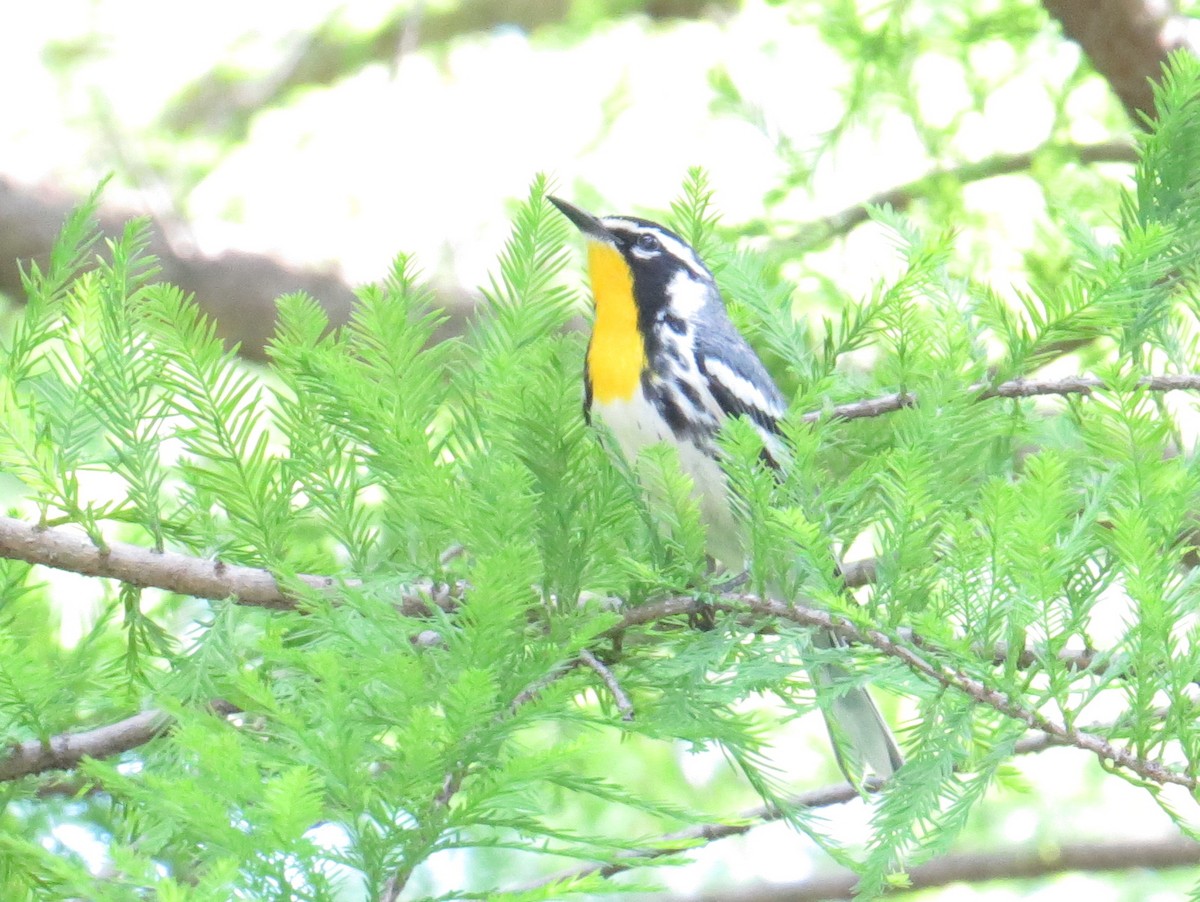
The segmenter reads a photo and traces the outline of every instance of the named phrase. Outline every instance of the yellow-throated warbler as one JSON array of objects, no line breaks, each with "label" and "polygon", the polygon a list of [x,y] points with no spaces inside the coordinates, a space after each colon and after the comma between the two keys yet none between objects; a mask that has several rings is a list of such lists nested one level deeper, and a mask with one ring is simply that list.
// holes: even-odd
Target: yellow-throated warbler
[{"label": "yellow-throated warbler", "polygon": [[[635,461],[642,448],[665,440],[677,448],[682,469],[690,476],[707,534],[707,551],[735,574],[744,568],[745,555],[715,440],[725,417],[745,416],[763,437],[765,462],[777,468],[784,462],[779,422],[787,406],[763,364],[729,318],[713,276],[694,250],[675,233],[648,220],[623,216],[595,217],[557,198],[549,198],[587,238],[588,270],[595,303],[595,318],[585,363],[585,416],[609,429],[627,460]],[[884,779],[903,763],[901,755],[875,704],[863,688],[833,691],[824,708],[840,766],[854,782],[865,766]],[[814,669],[814,680],[823,687],[850,677],[838,665],[824,664]],[[837,644],[833,635],[815,635],[814,645],[827,648]]]}]

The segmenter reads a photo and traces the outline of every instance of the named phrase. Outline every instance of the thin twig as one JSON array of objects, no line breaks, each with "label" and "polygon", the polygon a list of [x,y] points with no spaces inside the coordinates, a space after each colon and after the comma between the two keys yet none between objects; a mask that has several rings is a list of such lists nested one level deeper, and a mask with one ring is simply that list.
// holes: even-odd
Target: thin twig
[{"label": "thin twig", "polygon": [[[976,383],[967,388],[967,393],[977,395],[977,400],[1000,398],[1021,398],[1050,395],[1089,394],[1094,390],[1108,388],[1104,380],[1095,377],[1073,376],[1054,380],[1038,380],[1019,378],[995,385]],[[918,402],[917,396],[910,392],[900,392],[834,406],[826,410],[814,411],[802,415],[801,422],[813,423],[829,419],[848,420],[881,416],[915,406]],[[1196,374],[1145,376],[1136,382],[1137,386],[1154,392],[1166,392],[1180,390],[1200,391],[1200,375]]]},{"label": "thin twig", "polygon": [[[562,872],[519,888],[517,893],[529,893],[561,883],[569,883],[594,875],[609,877],[632,869],[659,858],[674,855],[697,845],[744,834],[766,823],[781,819],[786,811],[812,810],[850,802],[860,797],[860,793],[848,783],[840,783],[802,793],[789,798],[783,808],[761,805],[724,822],[705,823],[650,839],[642,849],[627,850],[618,853],[613,861]],[[879,784],[875,781],[868,781],[863,787],[869,791],[877,791]]]},{"label": "thin twig", "polygon": [[[849,803],[861,797],[861,792],[844,782],[807,791],[788,798],[782,806],[762,805],[745,811],[725,822],[707,822],[650,839],[640,849],[623,851],[611,862],[565,871],[520,888],[522,892],[531,892],[562,882],[569,882],[598,874],[606,878],[630,870],[650,861],[694,848],[699,843],[707,843],[747,833],[760,826],[782,819],[785,814]],[[1036,754],[1063,744],[1058,739],[1043,733],[1032,732],[1015,743],[1014,755]],[[877,793],[886,784],[875,779],[868,779],[861,788],[868,793]]]},{"label": "thin twig", "polygon": [[582,664],[596,672],[604,682],[611,693],[624,721],[628,722],[634,719],[634,708],[613,672],[589,650],[585,648],[580,651],[578,658]]},{"label": "thin twig", "polygon": [[[509,705],[494,717],[493,722],[500,723],[515,715],[523,706],[536,700],[545,689],[572,671],[583,659],[584,654],[591,656],[585,649],[577,659],[559,664],[517,694]],[[470,770],[471,762],[456,762],[455,766],[445,774],[441,788],[433,800],[436,810],[445,811],[453,798],[459,791]],[[411,868],[399,867],[388,876],[380,890],[380,902],[395,902],[402,893],[412,872]],[[621,691],[618,684],[616,691]],[[602,670],[608,670],[601,665]]]},{"label": "thin twig", "polygon": [[1160,762],[1143,759],[1124,749],[1115,746],[1099,736],[1062,725],[1006,695],[961,672],[940,666],[923,657],[913,648],[903,644],[877,629],[860,629],[847,620],[827,611],[750,596],[743,596],[738,600],[751,610],[763,615],[781,618],[806,626],[832,631],[845,640],[869,645],[881,652],[904,663],[912,670],[931,679],[943,687],[957,691],[1011,718],[1059,739],[1065,744],[1084,749],[1151,782],[1178,785],[1195,792],[1200,785],[1196,777],[1170,770]]}]

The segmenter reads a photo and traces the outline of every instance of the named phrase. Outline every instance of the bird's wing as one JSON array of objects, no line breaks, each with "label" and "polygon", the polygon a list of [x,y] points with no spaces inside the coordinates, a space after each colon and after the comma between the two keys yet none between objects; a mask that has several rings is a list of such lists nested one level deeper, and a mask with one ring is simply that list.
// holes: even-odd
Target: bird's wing
[{"label": "bird's wing", "polygon": [[783,446],[780,421],[786,411],[786,405],[781,394],[759,358],[741,336],[731,327],[697,348],[697,364],[713,398],[725,416],[744,416],[752,422],[763,438],[765,458],[770,465],[778,468],[783,462]]}]

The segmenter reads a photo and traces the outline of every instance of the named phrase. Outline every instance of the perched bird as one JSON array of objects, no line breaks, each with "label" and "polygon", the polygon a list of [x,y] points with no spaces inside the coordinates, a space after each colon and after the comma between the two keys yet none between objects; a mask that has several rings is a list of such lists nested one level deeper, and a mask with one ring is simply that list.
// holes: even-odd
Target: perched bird
[{"label": "perched bird", "polygon": [[[585,360],[585,417],[609,430],[626,459],[634,462],[643,448],[664,441],[676,446],[682,469],[690,476],[707,535],[707,552],[734,574],[743,571],[746,555],[716,441],[725,417],[746,417],[763,437],[765,463],[778,469],[785,461],[779,423],[787,408],[783,398],[758,356],[730,320],[713,275],[693,249],[675,233],[657,223],[629,216],[595,217],[558,198],[548,198],[583,234],[587,242],[588,271],[595,304],[595,318]],[[854,783],[866,767],[886,779],[902,764],[901,753],[866,689],[854,688],[833,693],[824,708],[840,767]],[[849,678],[848,672],[833,663],[812,668],[814,681],[822,687]],[[814,645],[827,648],[838,644],[833,634],[814,635]]]}]

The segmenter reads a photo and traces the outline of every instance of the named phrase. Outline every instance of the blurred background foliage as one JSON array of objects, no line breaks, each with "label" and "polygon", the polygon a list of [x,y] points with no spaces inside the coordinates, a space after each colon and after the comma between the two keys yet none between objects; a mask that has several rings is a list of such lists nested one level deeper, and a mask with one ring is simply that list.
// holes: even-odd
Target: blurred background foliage
[{"label": "blurred background foliage", "polygon": [[[384,277],[397,250],[411,253],[450,316],[441,336],[462,333],[534,172],[548,172],[562,194],[593,210],[664,217],[692,165],[706,170],[719,220],[704,249],[718,266],[737,249],[754,251],[757,271],[740,293],[733,266],[726,287],[739,324],[762,339],[756,304],[791,305],[813,340],[904,270],[893,231],[865,214],[864,202],[891,204],[927,234],[946,237],[948,278],[987,286],[1001,305],[1064,293],[1076,272],[1079,236],[1117,243],[1140,122],[1111,75],[1062,31],[1079,5],[1015,0],[760,2],[384,2],[253,4],[223,0],[190,6],[117,0],[24,4],[0,33],[0,71],[8,113],[0,124],[0,261],[46,258],[45,224],[111,172],[104,199],[111,222],[130,212],[150,215],[169,277],[216,315],[221,335],[261,359],[278,294],[307,287],[336,324],[349,316],[349,286]],[[961,840],[972,849],[1022,843],[1050,847],[1073,838],[1162,831],[1166,819],[1145,794],[1064,753],[1051,752],[1013,764]],[[583,756],[597,776],[619,766],[625,785],[651,799],[702,798],[707,807],[735,811],[756,801],[748,786],[730,780],[721,754],[596,733]],[[752,886],[745,898],[773,898],[760,887],[801,879],[823,865],[818,848],[780,823],[696,852],[697,863],[661,877],[679,895],[716,886]],[[940,898],[1174,898],[1191,879],[1144,871],[1115,878],[1078,874],[1031,886],[946,891]],[[20,816],[53,848],[99,862],[105,809],[50,793]],[[780,728],[788,769],[822,785],[838,778],[810,717]],[[468,866],[465,852],[447,853],[412,882],[411,891],[437,893]],[[1049,374],[1083,372],[1109,349],[1082,343],[1051,357]],[[1195,3],[1146,10],[1162,34],[1185,34]],[[613,817],[610,807],[572,797],[560,814],[565,826]],[[877,357],[870,344],[851,352],[841,391],[850,397]],[[789,391],[806,382],[777,344],[762,349]],[[512,859],[473,850],[469,865],[502,880]],[[24,299],[12,274],[0,276],[9,329]],[[862,818],[833,814],[828,827],[849,843],[862,836]],[[63,615],[64,642],[79,643],[92,612]],[[47,692],[87,676],[56,673],[53,654],[45,660]],[[112,635],[96,633],[96,660],[120,647]],[[1129,38],[1130,69],[1146,64],[1144,48]],[[1112,43],[1127,38],[1113,12]],[[5,579],[22,580],[21,567],[6,564]],[[632,833],[658,821],[628,821]],[[169,626],[187,632],[183,613]]]}]

